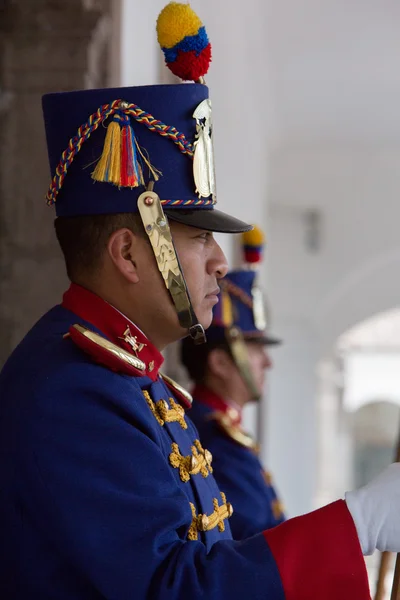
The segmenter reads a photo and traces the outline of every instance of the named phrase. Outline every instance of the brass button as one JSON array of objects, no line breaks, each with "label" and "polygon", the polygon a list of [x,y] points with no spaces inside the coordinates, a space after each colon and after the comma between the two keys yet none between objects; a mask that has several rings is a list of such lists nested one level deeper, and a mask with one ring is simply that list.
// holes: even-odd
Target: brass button
[{"label": "brass button", "polygon": [[205,450],[205,459],[209,467],[211,465],[213,458],[212,454],[209,450]]},{"label": "brass button", "polygon": [[236,421],[239,417],[239,412],[235,409],[233,408],[229,408],[227,412],[228,415],[231,420]]},{"label": "brass button", "polygon": [[209,518],[206,516],[208,515],[202,515],[200,519],[200,525],[199,529],[202,531],[207,531],[207,530],[209,523]]},{"label": "brass button", "polygon": [[198,461],[196,457],[192,455],[190,458],[190,470],[192,471],[197,467],[198,463]]}]

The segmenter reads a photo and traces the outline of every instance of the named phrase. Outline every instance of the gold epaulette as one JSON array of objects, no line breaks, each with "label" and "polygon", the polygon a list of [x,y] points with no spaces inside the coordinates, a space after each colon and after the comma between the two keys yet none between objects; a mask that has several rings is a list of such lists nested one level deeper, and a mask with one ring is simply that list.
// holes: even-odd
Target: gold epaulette
[{"label": "gold epaulette", "polygon": [[64,338],[69,338],[96,362],[114,371],[134,376],[144,376],[146,369],[146,364],[140,359],[121,348],[102,336],[79,324],[74,324],[70,329],[68,333],[64,335]]},{"label": "gold epaulette", "polygon": [[250,435],[243,431],[239,425],[233,423],[231,419],[228,414],[220,412],[215,412],[209,418],[216,421],[224,433],[234,441],[242,446],[251,450],[258,455],[259,452],[259,446],[253,439]]}]

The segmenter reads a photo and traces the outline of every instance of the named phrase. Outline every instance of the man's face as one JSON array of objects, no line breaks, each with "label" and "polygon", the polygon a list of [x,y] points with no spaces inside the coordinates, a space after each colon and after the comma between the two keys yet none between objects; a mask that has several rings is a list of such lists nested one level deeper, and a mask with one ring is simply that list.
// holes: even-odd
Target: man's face
[{"label": "man's face", "polygon": [[228,267],[226,259],[220,247],[214,238],[212,233],[178,223],[170,222],[171,231],[176,249],[186,281],[194,310],[199,322],[206,328],[210,326],[212,319],[212,309],[217,302],[219,293],[218,280],[227,274]]},{"label": "man's face", "polygon": [[[209,372],[218,377],[222,382],[226,390],[227,395],[233,400],[237,401],[241,406],[255,399],[250,390],[233,359],[224,349],[216,348],[210,352],[208,366]],[[272,362],[268,354],[264,345],[251,341],[245,341],[249,365],[255,386],[261,399],[264,387],[266,372],[272,366]]]},{"label": "man's face", "polygon": [[265,384],[266,371],[272,367],[272,362],[265,346],[259,343],[251,341],[246,341],[246,344],[250,366],[253,374],[255,384],[261,395]]}]

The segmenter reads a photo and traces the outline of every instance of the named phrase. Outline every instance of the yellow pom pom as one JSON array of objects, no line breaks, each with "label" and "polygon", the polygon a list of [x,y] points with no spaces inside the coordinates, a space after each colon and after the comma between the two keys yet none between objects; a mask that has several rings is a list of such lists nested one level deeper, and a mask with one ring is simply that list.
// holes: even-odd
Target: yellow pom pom
[{"label": "yellow pom pom", "polygon": [[202,22],[193,10],[189,5],[175,2],[170,2],[161,12],[157,21],[157,29],[158,41],[162,48],[172,48],[188,36],[195,36],[202,26]]},{"label": "yellow pom pom", "polygon": [[250,231],[242,234],[242,244],[245,246],[256,246],[256,247],[264,245],[265,237],[263,232],[258,226],[254,226],[254,228]]}]

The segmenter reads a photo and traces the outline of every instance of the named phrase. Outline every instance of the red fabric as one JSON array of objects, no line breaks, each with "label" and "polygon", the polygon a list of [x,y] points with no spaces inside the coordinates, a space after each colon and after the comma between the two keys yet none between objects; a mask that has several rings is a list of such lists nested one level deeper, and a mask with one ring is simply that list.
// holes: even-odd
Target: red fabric
[{"label": "red fabric", "polygon": [[177,76],[184,80],[193,81],[197,81],[207,73],[211,59],[211,44],[209,44],[197,55],[195,50],[187,52],[178,49],[178,54],[176,60],[172,63],[167,63],[171,71]]},{"label": "red fabric", "polygon": [[303,516],[292,519],[273,529],[263,533],[277,563],[285,593],[285,600],[308,600],[312,599],[335,600],[370,600],[368,580],[365,565],[353,520],[344,501],[340,500],[323,508]]},{"label": "red fabric", "polygon": [[122,129],[121,134],[122,138],[121,139],[121,187],[136,187],[139,185],[136,171],[135,170],[134,150],[133,145],[135,143],[133,137],[131,125],[125,125]]},{"label": "red fabric", "polygon": [[[159,370],[164,360],[160,352],[149,341],[144,334],[132,322],[116,309],[101,298],[95,294],[76,284],[71,284],[70,288],[66,292],[63,297],[62,306],[76,314],[80,318],[92,324],[98,329],[103,332],[108,339],[125,350],[136,356],[146,364],[146,371],[141,374],[146,375],[154,381],[157,379]],[[128,326],[130,331],[131,336],[136,338],[137,342],[146,345],[136,354],[133,350],[130,344],[124,341],[123,336]]]},{"label": "red fabric", "polygon": [[[223,414],[229,413],[233,424],[237,425],[241,423],[242,416],[242,412],[240,407],[231,404],[214,392],[205,386],[197,384],[192,391],[192,395],[195,400],[207,406],[215,411],[225,413]],[[237,411],[237,418],[232,418],[233,411]]]},{"label": "red fabric", "polygon": [[129,181],[128,172],[128,136],[128,128],[124,126],[121,130],[121,164],[120,179],[120,183],[121,187],[127,187],[131,185]]}]

